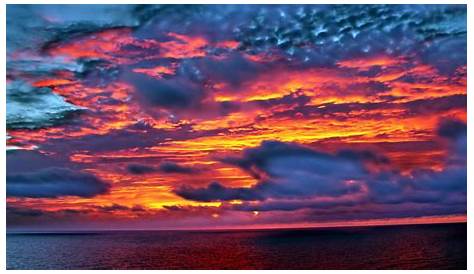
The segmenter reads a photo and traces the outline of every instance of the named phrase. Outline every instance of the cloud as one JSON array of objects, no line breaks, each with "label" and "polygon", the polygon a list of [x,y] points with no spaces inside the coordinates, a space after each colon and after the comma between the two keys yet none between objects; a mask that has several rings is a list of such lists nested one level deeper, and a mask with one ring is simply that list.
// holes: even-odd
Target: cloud
[{"label": "cloud", "polygon": [[238,188],[228,188],[224,186],[217,182],[214,182],[209,184],[206,188],[195,188],[187,186],[183,186],[175,191],[176,194],[186,199],[193,200],[208,202],[213,201],[247,200],[260,200],[265,198],[259,194],[256,188],[246,188],[242,187]]},{"label": "cloud", "polygon": [[131,73],[126,76],[126,81],[134,86],[138,92],[139,96],[144,103],[150,106],[159,106],[171,108],[184,108],[196,106],[204,98],[204,91],[200,82],[196,82],[186,77],[181,77],[177,76],[170,79],[162,79],[158,80],[148,76],[136,73]]},{"label": "cloud", "polygon": [[[112,130],[106,134],[99,134],[99,132],[93,131],[86,135],[74,138],[54,139],[50,139],[42,144],[42,148],[54,151],[61,151],[61,153],[68,153],[70,147],[74,147],[76,151],[91,151],[93,156],[97,152],[108,152],[138,148],[142,149],[156,145],[158,143],[162,143],[168,140],[189,140],[209,136],[214,136],[218,134],[224,134],[229,131],[225,128],[205,130],[195,130],[189,125],[181,125],[177,126],[172,130],[159,128],[155,128],[149,124],[139,121],[132,125],[121,129]],[[115,142],[109,142],[112,138]]]},{"label": "cloud", "polygon": [[335,93],[340,94],[348,94],[346,95],[355,94],[360,95],[371,96],[380,95],[390,90],[390,87],[385,84],[381,82],[375,81],[367,81],[369,82],[355,83],[348,83],[350,84],[345,83],[331,82],[322,86],[326,90],[331,90]]},{"label": "cloud", "polygon": [[449,150],[449,154],[447,156],[447,164],[454,167],[466,169],[467,161],[467,125],[465,122],[452,118],[441,119],[437,129],[437,133],[447,144]]},{"label": "cloud", "polygon": [[133,174],[141,175],[142,174],[152,173],[157,171],[157,169],[152,166],[140,164],[133,163],[128,165],[127,166],[127,171]]},{"label": "cloud", "polygon": [[303,106],[310,102],[311,101],[311,97],[310,96],[306,96],[303,92],[298,91],[284,96],[280,98],[275,98],[263,100],[258,100],[250,101],[251,103],[255,103],[264,108],[270,108],[275,106],[286,105],[290,106],[293,105],[299,106]]},{"label": "cloud", "polygon": [[[255,13],[260,13],[256,20],[250,20],[236,27],[234,33],[241,45],[240,48],[252,54],[259,53],[272,53],[271,49],[279,49],[288,60],[297,60],[308,66],[331,65],[342,59],[358,56],[363,57],[374,53],[407,54],[421,51],[425,56],[424,61],[434,64],[441,72],[449,74],[455,67],[466,63],[465,53],[466,41],[466,7],[461,5],[436,5],[432,6],[418,5],[403,6],[399,5],[336,5],[326,6],[322,5],[296,6],[263,7]],[[453,51],[453,55],[445,55],[446,50]],[[312,50],[307,49],[312,46],[316,48]]]},{"label": "cloud", "polygon": [[[56,153],[47,155],[41,150],[18,150],[8,154],[6,161],[7,169],[8,173],[14,173],[19,174],[25,172],[29,172],[36,171],[49,168],[53,166],[55,167],[66,168],[71,165],[67,154],[58,154]],[[25,165],[26,162],[29,165]]]},{"label": "cloud", "polygon": [[120,212],[137,213],[142,213],[146,212],[146,209],[139,205],[131,206],[133,207],[129,207],[122,205],[118,204],[114,204],[106,206],[94,206],[92,207],[93,209],[101,212],[110,213]]},{"label": "cloud", "polygon": [[7,196],[12,197],[48,198],[54,198],[66,196],[92,197],[101,194],[107,193],[110,185],[91,174],[85,172],[72,170],[65,168],[58,168],[52,167],[33,172],[29,172],[14,174],[7,174]]},{"label": "cloud", "polygon": [[[323,174],[331,174],[333,166],[341,171],[349,171],[360,174],[366,173],[360,160],[367,159],[378,160],[384,162],[388,161],[383,156],[377,156],[374,152],[359,150],[361,151],[342,150],[334,154],[318,151],[312,148],[295,143],[289,143],[277,141],[263,141],[259,147],[244,149],[242,157],[231,157],[221,158],[220,160],[225,163],[236,165],[252,173],[256,178],[260,177],[260,171],[271,174],[279,175],[278,167],[291,168],[299,169],[298,165],[301,164],[302,168],[310,167],[309,169],[317,166],[316,172]],[[297,163],[291,163],[294,159]],[[353,158],[358,161],[352,161]]]},{"label": "cloud", "polygon": [[467,61],[467,46],[466,37],[459,37],[447,39],[441,39],[437,42],[430,46],[423,52],[421,57],[424,62],[431,64],[441,73],[445,75],[453,75],[458,67],[466,65]]},{"label": "cloud", "polygon": [[127,165],[127,169],[130,173],[139,175],[143,174],[159,172],[168,173],[192,174],[199,172],[199,170],[195,168],[181,165],[177,163],[169,161],[162,161],[158,167],[142,164],[134,163]]},{"label": "cloud", "polygon": [[13,214],[14,215],[15,215],[23,217],[38,217],[43,215],[44,213],[44,211],[36,209],[25,208],[21,208],[17,207],[7,206],[6,211],[8,213],[7,216],[11,218]]},{"label": "cloud", "polygon": [[368,199],[372,202],[383,204],[423,203],[440,205],[453,203],[462,205],[466,202],[465,197],[467,189],[467,176],[466,169],[462,167],[451,167],[441,172],[436,172],[428,170],[419,170],[408,176],[404,176],[399,174],[389,173],[380,174],[368,180],[369,192]]},{"label": "cloud", "polygon": [[191,174],[199,172],[199,170],[194,168],[181,165],[177,164],[178,163],[168,161],[164,161],[159,165],[159,169],[161,172],[168,173],[174,173]]},{"label": "cloud", "polygon": [[177,194],[185,198],[200,201],[210,201],[214,200],[225,201],[238,199],[243,200],[264,200],[270,198],[298,198],[316,196],[330,196],[335,197],[360,192],[362,186],[358,181],[368,174],[363,162],[367,160],[378,162],[386,162],[385,158],[376,156],[372,153],[361,151],[342,151],[336,154],[321,152],[297,144],[274,141],[265,141],[258,147],[244,150],[242,157],[221,159],[223,162],[239,166],[261,181],[249,188],[228,188],[216,182],[205,188],[182,187],[176,190]]},{"label": "cloud", "polygon": [[[141,101],[143,106],[147,108],[153,108],[160,107],[173,110],[190,111],[194,110],[202,115],[203,110],[209,112],[216,107],[219,110],[217,114],[226,115],[234,110],[238,110],[238,106],[232,102],[215,102],[207,100],[212,89],[210,84],[217,83],[221,85],[225,84],[228,89],[238,94],[238,88],[242,84],[247,82],[261,74],[266,69],[260,65],[250,62],[240,54],[236,53],[232,53],[221,59],[215,59],[211,56],[207,56],[199,58],[192,58],[180,60],[179,65],[176,69],[175,74],[160,78],[161,79],[140,73],[131,72],[127,70],[122,73],[123,80],[135,87],[138,97]],[[150,63],[150,61],[142,62],[143,63]]]},{"label": "cloud", "polygon": [[244,82],[249,81],[256,77],[263,72],[264,72],[266,67],[254,62],[252,62],[243,57],[241,53],[229,53],[224,59],[205,58],[186,60],[181,64],[180,69],[183,73],[186,72],[189,74],[193,71],[198,71],[203,79],[211,79],[218,83],[227,83],[230,87],[235,88],[239,87]]},{"label": "cloud", "polygon": [[[223,201],[242,200],[241,204],[226,204],[226,208],[247,211],[291,211],[303,209],[309,209],[333,215],[343,211],[345,216],[350,215],[352,209],[357,217],[365,214],[383,217],[419,216],[425,214],[458,214],[466,211],[467,176],[465,146],[466,124],[458,120],[442,118],[435,132],[442,138],[448,138],[448,155],[442,171],[421,169],[416,169],[409,174],[403,174],[397,169],[367,169],[367,165],[385,166],[390,163],[387,158],[373,151],[344,149],[334,153],[322,152],[299,144],[267,141],[254,148],[245,149],[240,157],[227,157],[219,160],[226,163],[235,165],[250,173],[259,182],[249,187],[230,187],[214,182],[203,188],[184,186],[176,189],[175,193],[183,198],[198,201]],[[410,204],[414,211],[409,211]],[[378,213],[371,212],[377,208]]]},{"label": "cloud", "polygon": [[[188,6],[178,5],[67,5],[8,5],[7,10],[7,124],[10,136],[9,144],[31,148],[36,144],[42,150],[15,152],[8,155],[8,196],[50,198],[66,196],[90,197],[105,192],[110,186],[90,174],[66,169],[73,166],[76,170],[96,169],[99,165],[104,173],[121,171],[145,176],[150,173],[159,173],[167,183],[174,184],[176,177],[188,177],[181,187],[176,186],[175,193],[186,199],[200,201],[224,201],[221,209],[230,214],[247,214],[251,210],[288,212],[280,222],[288,221],[293,213],[301,220],[375,217],[465,212],[466,190],[466,124],[458,120],[442,119],[439,128],[432,133],[432,122],[424,122],[418,116],[441,116],[447,113],[465,113],[467,101],[465,93],[466,37],[466,5],[201,5]],[[423,150],[412,141],[413,151],[397,149],[384,150],[383,145],[374,144],[380,151],[346,149],[329,153],[325,146],[361,139],[396,141],[424,139],[434,145]],[[244,149],[241,156],[221,158],[219,163],[181,147],[201,147],[224,154],[227,150],[226,138],[239,138],[236,147],[266,137],[296,140],[294,144],[267,140],[257,147]],[[221,173],[222,164],[234,165],[254,178],[254,184],[241,187],[240,174]],[[301,140],[306,141],[327,129],[328,136],[344,133],[313,144],[319,149],[295,143]],[[93,213],[128,212],[123,204],[91,209]],[[179,151],[184,163],[168,162],[163,151]],[[193,162],[211,166],[209,173],[187,176],[175,174],[195,174],[201,171]],[[47,81],[70,83],[49,88],[31,87]],[[32,205],[28,199],[11,199],[14,205]],[[50,215],[52,219],[64,215],[76,217],[75,210]],[[135,197],[139,188],[126,188],[124,196]],[[33,216],[41,213],[23,210],[18,215]],[[166,72],[157,77],[157,67],[164,67]],[[83,113],[74,104],[89,107]],[[149,75],[132,72],[147,69]],[[361,144],[345,143],[346,147],[355,147]],[[233,200],[241,200],[242,204],[226,203]],[[166,187],[159,194],[170,195]],[[129,184],[128,177],[120,185]]]},{"label": "cloud", "polygon": [[7,84],[7,102],[6,106],[7,112],[6,116],[7,128],[27,128],[31,129],[51,126],[59,123],[71,116],[74,113],[82,109],[65,101],[62,97],[54,93],[48,88],[35,88],[24,82],[15,81]]},{"label": "cloud", "polygon": [[437,133],[439,136],[451,139],[456,139],[460,137],[465,136],[467,133],[467,124],[459,120],[453,119],[445,119],[441,121],[437,130]]},{"label": "cloud", "polygon": [[7,6],[7,23],[9,30],[7,34],[7,50],[28,49],[38,51],[49,42],[63,40],[82,34],[107,28],[130,26],[131,27],[136,27],[146,22],[158,7],[150,5],[116,5],[112,6],[108,5],[16,5],[12,4]]},{"label": "cloud", "polygon": [[294,108],[273,113],[273,117],[293,117],[295,112],[300,113],[306,118],[311,117],[319,117],[345,120],[356,117],[361,118],[385,118],[390,117],[389,114],[372,114],[371,111],[379,110],[384,111],[395,109],[402,109],[403,113],[397,113],[396,118],[433,114],[447,111],[455,109],[465,109],[467,105],[466,95],[460,94],[452,95],[434,98],[421,99],[405,102],[371,102],[361,103],[357,102],[345,103],[327,103],[319,105],[299,105]]}]

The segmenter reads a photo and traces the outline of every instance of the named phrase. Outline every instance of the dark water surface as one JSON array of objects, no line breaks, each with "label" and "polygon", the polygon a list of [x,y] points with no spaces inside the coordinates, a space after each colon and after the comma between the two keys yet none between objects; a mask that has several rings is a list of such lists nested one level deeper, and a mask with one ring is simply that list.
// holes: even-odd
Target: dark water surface
[{"label": "dark water surface", "polygon": [[467,224],[457,224],[414,225],[402,226],[302,229],[218,231],[138,231],[116,232],[7,234],[7,269],[14,269],[467,269]]}]

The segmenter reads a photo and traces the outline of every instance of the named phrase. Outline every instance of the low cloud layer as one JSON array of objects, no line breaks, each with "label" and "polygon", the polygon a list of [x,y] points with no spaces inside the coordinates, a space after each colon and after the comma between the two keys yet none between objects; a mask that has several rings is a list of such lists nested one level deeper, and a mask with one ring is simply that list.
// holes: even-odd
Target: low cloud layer
[{"label": "low cloud layer", "polygon": [[7,197],[50,198],[54,198],[66,196],[91,197],[101,194],[106,194],[110,186],[108,183],[104,182],[93,175],[85,172],[77,171],[65,168],[48,168],[32,172],[27,172],[16,174],[7,174]]},{"label": "low cloud layer", "polygon": [[[370,171],[365,167],[369,164],[382,165],[388,164],[388,159],[369,151],[342,150],[336,153],[325,153],[301,145],[272,141],[263,142],[259,147],[244,150],[241,157],[220,159],[226,163],[235,165],[243,169],[260,181],[251,187],[227,187],[217,182],[213,182],[204,188],[183,187],[176,189],[176,193],[184,198],[197,201],[224,201],[241,200],[246,202],[231,206],[235,209],[253,211],[311,209],[321,209],[345,207],[358,207],[372,204],[387,207],[396,207],[401,204],[429,204],[444,205],[448,208],[453,207],[453,213],[459,213],[466,209],[467,175],[465,162],[466,158],[465,142],[466,134],[466,124],[457,120],[447,119],[440,122],[437,132],[441,138],[447,138],[451,146],[445,169],[441,171],[427,170],[417,170],[407,175],[401,174],[396,170],[374,169]],[[411,215],[401,210],[400,216]],[[455,164],[449,161],[454,158],[459,159]]]},{"label": "low cloud layer", "polygon": [[371,160],[377,159],[373,155],[362,152],[350,151],[342,151],[336,155],[315,151],[309,148],[295,144],[272,141],[262,142],[260,147],[245,150],[242,158],[226,158],[221,161],[236,165],[250,173],[261,181],[250,188],[227,188],[216,182],[212,183],[206,189],[195,189],[184,186],[175,192],[185,198],[202,201],[255,200],[264,200],[270,198],[292,198],[318,196],[331,196],[336,197],[361,191],[359,181],[367,172],[363,165],[362,158],[367,157]]}]

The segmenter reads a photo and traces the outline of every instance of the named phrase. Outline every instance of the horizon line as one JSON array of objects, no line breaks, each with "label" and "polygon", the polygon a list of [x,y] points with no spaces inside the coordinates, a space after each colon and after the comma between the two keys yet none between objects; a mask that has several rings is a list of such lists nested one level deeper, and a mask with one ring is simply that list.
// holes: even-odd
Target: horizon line
[{"label": "horizon line", "polygon": [[[227,231],[264,230],[304,229],[329,228],[340,228],[363,227],[399,226],[419,225],[440,224],[452,224],[467,223],[467,214],[465,215],[453,215],[429,217],[418,217],[412,218],[390,219],[360,220],[354,221],[317,224],[313,223],[309,224],[279,225],[271,225],[255,226],[251,225],[245,226],[239,226],[227,227],[223,226],[219,227],[196,227],[178,228],[134,229],[123,229],[119,228],[115,229],[97,229],[71,230],[67,229],[57,230],[16,230],[14,229],[9,231],[6,227],[6,234],[19,234],[23,233],[27,234],[44,233],[65,233],[110,232],[122,232],[145,231]],[[408,219],[412,219],[412,222],[402,222]],[[398,220],[401,222],[393,222]]]}]

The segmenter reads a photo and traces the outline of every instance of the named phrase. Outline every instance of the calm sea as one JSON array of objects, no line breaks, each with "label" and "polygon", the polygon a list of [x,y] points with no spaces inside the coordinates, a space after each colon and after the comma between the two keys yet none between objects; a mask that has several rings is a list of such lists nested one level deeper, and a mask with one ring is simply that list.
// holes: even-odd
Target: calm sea
[{"label": "calm sea", "polygon": [[7,269],[467,269],[467,224],[456,224],[415,225],[401,226],[337,228],[225,231],[146,231],[28,234],[7,234]]}]

